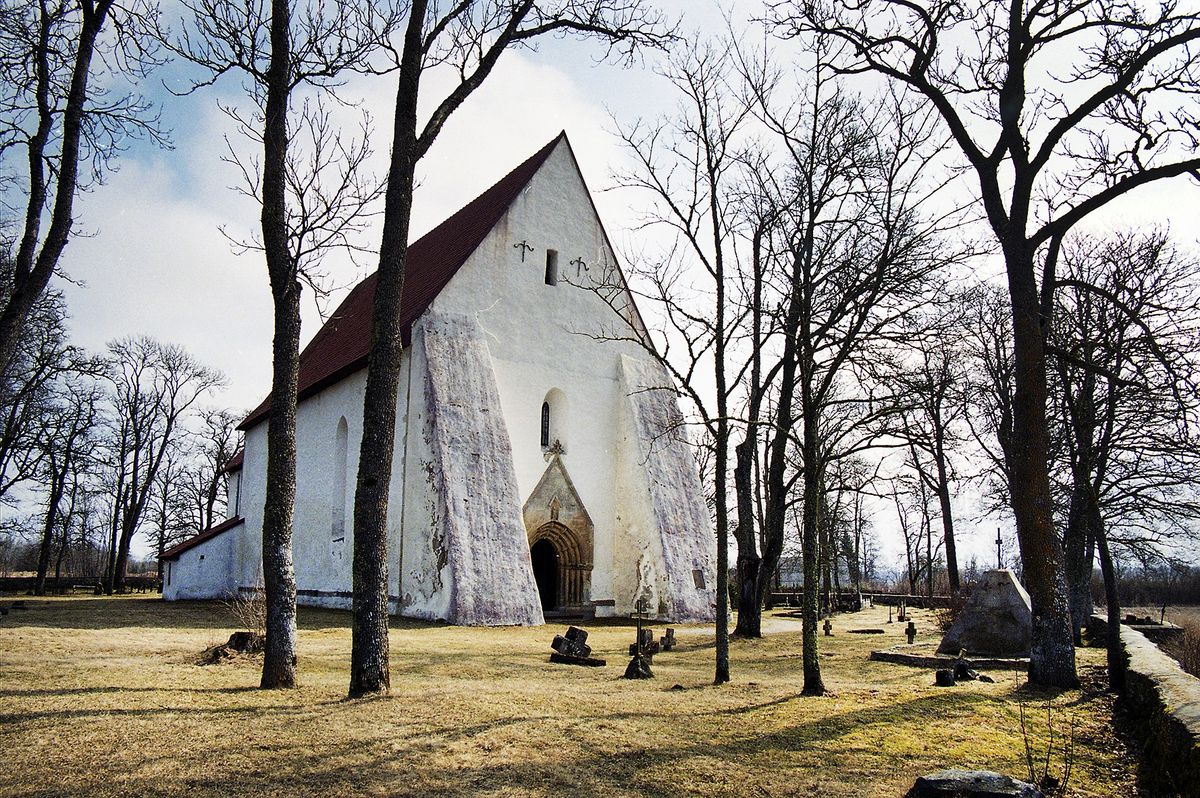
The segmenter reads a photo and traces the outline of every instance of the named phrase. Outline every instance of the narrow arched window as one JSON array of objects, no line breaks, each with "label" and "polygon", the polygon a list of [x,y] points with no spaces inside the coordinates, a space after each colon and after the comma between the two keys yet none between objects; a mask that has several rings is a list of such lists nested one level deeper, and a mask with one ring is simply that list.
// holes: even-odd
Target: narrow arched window
[{"label": "narrow arched window", "polygon": [[332,470],[333,483],[331,501],[331,538],[334,543],[345,539],[345,510],[347,486],[348,429],[347,420],[343,416],[339,421],[336,432]]},{"label": "narrow arched window", "polygon": [[548,402],[544,402],[541,411],[541,426],[540,441],[542,447],[549,447],[550,443],[550,407]]},{"label": "narrow arched window", "polygon": [[547,250],[546,257],[545,284],[552,286],[557,285],[558,279],[558,253],[554,250]]}]

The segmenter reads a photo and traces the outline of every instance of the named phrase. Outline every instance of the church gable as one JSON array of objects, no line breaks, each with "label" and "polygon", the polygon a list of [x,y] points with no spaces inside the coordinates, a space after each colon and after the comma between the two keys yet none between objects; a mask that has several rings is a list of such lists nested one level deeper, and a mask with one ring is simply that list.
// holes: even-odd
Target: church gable
[{"label": "church gable", "polygon": [[555,523],[574,529],[586,535],[586,542],[589,552],[591,547],[591,538],[594,525],[568,474],[560,455],[553,453],[548,466],[527,500],[522,511],[524,523],[532,544],[534,534],[545,525]]},{"label": "church gable", "polygon": [[[560,142],[565,141],[565,131],[513,170],[490,188],[409,246],[400,312],[404,345],[410,345],[412,325],[424,313],[494,228]],[[302,400],[365,368],[370,342],[370,325],[377,275],[373,272],[350,292],[300,354],[297,397]],[[264,420],[270,413],[269,397],[248,415],[238,429],[247,430]]]}]

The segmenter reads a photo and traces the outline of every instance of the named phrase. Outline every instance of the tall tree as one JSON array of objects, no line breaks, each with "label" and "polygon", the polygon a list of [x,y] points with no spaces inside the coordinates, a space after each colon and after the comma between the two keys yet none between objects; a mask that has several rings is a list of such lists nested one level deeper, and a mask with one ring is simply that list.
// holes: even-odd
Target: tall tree
[{"label": "tall tree", "polygon": [[[783,350],[766,469],[765,545],[758,586],[762,598],[780,553],[791,486],[798,478],[802,500],[804,695],[823,694],[818,649],[821,507],[828,483],[828,467],[837,458],[854,456],[871,437],[870,422],[881,403],[869,387],[862,370],[892,333],[924,301],[930,276],[958,256],[956,248],[940,245],[950,217],[927,213],[927,204],[940,188],[924,171],[936,146],[928,114],[910,114],[903,96],[883,95],[872,111],[834,78],[824,61],[831,53],[821,48],[803,102],[779,102],[768,85],[756,88],[762,120],[785,147],[787,180],[794,193],[782,218],[788,252],[778,281],[783,287],[776,323],[781,332]],[[788,473],[789,446],[798,454],[798,469]]]},{"label": "tall tree", "polygon": [[952,455],[961,442],[959,429],[965,413],[963,360],[955,338],[961,327],[961,308],[957,306],[939,314],[926,313],[914,318],[907,334],[899,371],[894,377],[901,385],[901,402],[903,409],[895,426],[895,433],[906,441],[910,450],[909,461],[917,475],[937,498],[949,585],[952,594],[958,595],[960,586],[951,489],[957,472]]},{"label": "tall tree", "polygon": [[[731,340],[741,314],[729,294],[733,268],[735,184],[742,170],[737,142],[750,116],[748,106],[739,100],[729,86],[732,66],[724,44],[709,43],[672,57],[662,72],[681,100],[675,115],[619,128],[618,134],[638,165],[617,178],[620,184],[649,195],[650,208],[642,222],[646,227],[664,227],[673,238],[662,258],[644,256],[630,260],[642,296],[653,303],[667,323],[655,343],[636,328],[616,333],[614,337],[638,343],[669,372],[703,429],[712,453],[712,494],[717,542],[717,610],[714,684],[729,682],[728,584],[730,400],[737,383],[730,380]],[[625,325],[638,321],[626,311],[622,277],[605,280],[604,295]],[[753,522],[736,534],[754,534]]]},{"label": "tall tree", "polygon": [[133,90],[122,90],[158,64],[153,37],[149,35],[159,12],[152,0],[35,0],[4,0],[0,7],[0,161],[21,160],[10,167],[23,200],[13,269],[4,271],[0,285],[0,371],[14,358],[23,324],[46,289],[74,231],[74,202],[80,191],[109,171],[115,158],[137,137],[164,144],[168,143],[150,104]]},{"label": "tall tree", "polygon": [[203,365],[181,347],[164,344],[146,336],[113,341],[108,346],[107,378],[111,385],[111,401],[114,426],[109,457],[115,483],[111,520],[110,566],[106,575],[106,591],[123,592],[132,538],[139,528],[161,468],[169,452],[182,433],[186,414],[208,392],[225,384],[223,375]]},{"label": "tall tree", "polygon": [[[1161,231],[1116,234],[1103,238],[1078,236],[1064,243],[1063,270],[1055,302],[1055,323],[1048,343],[1055,376],[1056,429],[1062,439],[1061,468],[1056,469],[1068,509],[1064,534],[1074,621],[1090,609],[1093,548],[1099,555],[1104,579],[1107,610],[1113,630],[1119,628],[1120,611],[1112,549],[1115,544],[1142,555],[1158,556],[1161,542],[1195,537],[1191,526],[1200,515],[1200,445],[1193,430],[1200,413],[1200,385],[1192,352],[1200,322],[1200,289],[1195,282],[1196,260],[1177,251]],[[1123,687],[1124,664],[1118,636],[1109,639],[1109,677],[1113,688]]]},{"label": "tall tree", "polygon": [[[353,613],[350,696],[384,692],[389,688],[387,513],[394,447],[397,395],[402,344],[400,303],[405,271],[416,167],[435,141],[450,116],[485,82],[505,49],[527,45],[545,34],[573,34],[605,41],[610,49],[629,54],[641,46],[661,46],[670,35],[643,0],[463,0],[445,5],[427,0],[411,0],[402,43],[377,280],[372,316],[360,455],[354,502]],[[417,106],[424,73],[436,64],[454,67],[457,77],[446,94],[432,101],[430,117],[420,124]]]},{"label": "tall tree", "polygon": [[102,394],[98,386],[87,379],[60,383],[58,402],[49,413],[41,429],[42,466],[40,470],[46,492],[45,507],[34,591],[36,595],[45,595],[47,574],[58,537],[65,534],[71,518],[64,518],[62,505],[77,485],[82,462],[90,457],[89,449],[95,442],[95,427],[101,407]]},{"label": "tall tree", "polygon": [[1046,335],[1051,319],[1059,252],[1064,236],[1089,215],[1146,183],[1198,173],[1200,160],[1195,154],[1195,130],[1200,118],[1194,103],[1179,101],[1200,89],[1194,53],[1200,38],[1200,18],[1188,4],[1145,5],[1129,0],[1053,3],[1036,0],[941,0],[920,4],[902,0],[790,0],[773,8],[782,35],[812,35],[846,45],[840,68],[851,73],[873,72],[917,92],[942,119],[961,157],[1005,263],[1013,333],[1014,379],[1010,495],[1033,612],[1030,678],[1033,683],[1064,687],[1077,684],[1061,546],[1053,521],[1048,462]]},{"label": "tall tree", "polygon": [[[391,5],[373,2],[300,0],[197,0],[186,4],[193,18],[170,48],[209,71],[209,84],[229,71],[242,74],[253,110],[248,113],[227,107],[243,136],[261,146],[262,159],[242,156],[231,146],[230,157],[244,179],[240,190],[260,204],[260,239],[236,245],[264,254],[273,302],[272,382],[267,437],[267,476],[263,519],[262,556],[266,610],[266,639],[261,687],[294,687],[296,679],[295,579],[291,547],[296,484],[296,419],[301,321],[300,305],[303,282],[320,292],[322,258],[332,249],[351,249],[383,187],[367,173],[369,120],[365,116],[359,139],[343,137],[319,96],[333,91],[347,73],[386,70],[388,60],[378,63],[401,16]],[[299,101],[304,89],[317,92],[316,99]]]}]

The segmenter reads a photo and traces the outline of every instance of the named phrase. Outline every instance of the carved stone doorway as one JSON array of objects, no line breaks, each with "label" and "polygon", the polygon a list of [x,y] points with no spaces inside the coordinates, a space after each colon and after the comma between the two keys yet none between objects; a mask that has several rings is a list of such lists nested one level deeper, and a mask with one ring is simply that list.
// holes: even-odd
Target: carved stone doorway
[{"label": "carved stone doorway", "polygon": [[541,595],[543,609],[553,611],[580,610],[587,604],[590,591],[590,573],[592,569],[590,554],[585,558],[579,541],[573,530],[558,522],[548,522],[535,531],[531,545],[531,557],[535,578]]},{"label": "carved stone doorway", "polygon": [[560,456],[555,454],[523,508],[523,515],[528,536],[532,566],[541,597],[544,611],[575,613],[591,610],[591,574],[593,567],[593,525],[565,469]]}]

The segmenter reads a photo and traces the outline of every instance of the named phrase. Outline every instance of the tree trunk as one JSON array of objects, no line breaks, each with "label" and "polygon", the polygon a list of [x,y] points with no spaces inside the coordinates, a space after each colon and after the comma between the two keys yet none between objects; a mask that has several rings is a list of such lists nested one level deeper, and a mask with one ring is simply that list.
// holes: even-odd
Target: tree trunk
[{"label": "tree trunk", "polygon": [[1064,557],[1068,587],[1073,639],[1079,645],[1083,626],[1092,612],[1091,583],[1092,560],[1089,554],[1089,540],[1088,525],[1085,514],[1087,486],[1076,485],[1072,493],[1064,535]]},{"label": "tree trunk", "polygon": [[288,246],[286,195],[287,131],[291,78],[290,6],[288,0],[272,0],[270,31],[271,55],[268,71],[263,134],[264,151],[261,226],[273,301],[272,393],[267,435],[268,452],[262,540],[262,558],[266,638],[260,688],[290,688],[296,685],[296,591],[292,549],[296,456],[295,436],[300,324],[300,287]]},{"label": "tree trunk", "polygon": [[804,581],[802,605],[802,641],[803,681],[802,696],[822,696],[825,691],[820,670],[817,629],[819,617],[818,605],[819,561],[819,537],[817,505],[821,484],[818,461],[818,432],[815,414],[809,405],[803,409],[803,482],[804,488],[802,534],[802,550]]},{"label": "tree trunk", "polygon": [[110,529],[110,537],[108,543],[105,562],[104,585],[103,584],[105,595],[112,595],[114,586],[114,581],[119,523],[118,519],[114,517]]},{"label": "tree trunk", "polygon": [[939,443],[939,449],[935,457],[937,473],[937,488],[944,538],[947,573],[950,591],[956,597],[959,593],[961,588],[960,577],[958,567],[953,518],[953,511],[950,494],[948,473],[945,460],[945,455]]},{"label": "tree trunk", "polygon": [[16,351],[26,318],[50,281],[71,235],[73,224],[73,203],[77,187],[79,161],[91,64],[97,40],[114,0],[98,0],[93,4],[80,4],[83,17],[65,105],[61,110],[61,130],[57,137],[59,155],[56,170],[57,185],[50,215],[50,225],[40,251],[37,246],[41,220],[48,204],[44,174],[47,143],[51,143],[54,110],[49,95],[49,82],[56,77],[49,74],[45,57],[38,58],[38,47],[44,52],[54,45],[49,39],[48,27],[40,30],[42,37],[32,56],[37,74],[37,105],[39,124],[29,143],[30,188],[22,234],[17,250],[11,289],[0,313],[0,372],[5,372]]},{"label": "tree trunk", "polygon": [[300,286],[294,279],[274,302],[273,383],[267,437],[267,474],[263,515],[262,556],[264,587],[266,640],[260,687],[265,688],[290,688],[296,685],[296,589],[292,548],[294,506],[296,491],[296,444],[295,439],[300,327]]},{"label": "tree trunk", "polygon": [[836,612],[840,611],[840,598],[842,590],[840,579],[839,556],[839,546],[836,534],[832,530],[829,535],[830,543],[830,569],[833,586],[832,603],[830,607],[830,612]]},{"label": "tree trunk", "polygon": [[[728,423],[723,408],[719,411],[716,458],[716,492],[715,501],[717,536],[717,571],[716,648],[714,684],[719,685],[730,681],[729,645],[728,544],[727,469]],[[726,386],[719,384],[718,391],[723,392]],[[718,357],[723,357],[723,352]]]},{"label": "tree trunk", "polygon": [[737,544],[738,608],[737,623],[733,635],[743,638],[761,638],[761,609],[759,584],[761,561],[757,549],[757,537],[754,519],[753,461],[757,446],[756,426],[751,422],[744,439],[735,449],[735,461],[734,476],[738,518],[736,529]]},{"label": "tree trunk", "polygon": [[399,309],[405,274],[417,151],[417,106],[421,72],[422,29],[427,3],[423,0],[412,2],[399,73],[391,160],[387,185],[379,266],[373,307],[360,456],[354,503],[353,562],[353,624],[349,695],[353,697],[385,692],[390,688],[388,623],[388,561],[387,528],[388,494],[391,478],[402,340]]},{"label": "tree trunk", "polygon": [[51,482],[41,539],[34,593],[39,596],[44,596],[46,579],[48,572],[59,505],[65,486],[65,479],[60,478],[52,459],[51,464]]},{"label": "tree trunk", "polygon": [[1064,558],[1069,595],[1073,640],[1080,642],[1082,628],[1092,611],[1091,589],[1093,518],[1100,518],[1092,487],[1092,476],[1097,464],[1096,435],[1099,422],[1096,417],[1095,390],[1095,376],[1088,372],[1083,373],[1077,392],[1072,396],[1072,387],[1065,368],[1061,369],[1066,417],[1074,447],[1069,457],[1072,477],[1072,490],[1064,538]]},{"label": "tree trunk", "polygon": [[1124,691],[1126,680],[1126,665],[1120,641],[1121,612],[1114,567],[1105,531],[1101,528],[1096,535],[1096,543],[1104,581],[1107,623],[1106,644],[1109,685],[1111,690],[1119,692]]},{"label": "tree trunk", "polygon": [[127,512],[122,521],[116,556],[114,563],[112,579],[112,592],[119,594],[124,593],[132,538],[135,530],[132,525],[132,519]]},{"label": "tree trunk", "polygon": [[826,515],[822,510],[826,507],[822,498],[818,505],[817,525],[818,529],[818,565],[821,576],[821,606],[822,614],[827,614],[832,611],[831,594],[830,552],[831,554],[830,535]]},{"label": "tree trunk", "polygon": [[927,518],[926,523],[926,532],[927,588],[927,592],[930,599],[932,599],[934,592],[934,576],[932,548],[932,523]]},{"label": "tree trunk", "polygon": [[1065,583],[1062,551],[1052,519],[1052,502],[1047,463],[1048,456],[1046,410],[1047,395],[1045,341],[1031,253],[1022,252],[1020,247],[1010,246],[1005,253],[1013,315],[1014,357],[1013,431],[1010,491],[1022,561],[1023,575],[1031,600],[1033,618],[1029,678],[1033,684],[1066,688],[1077,686],[1075,657]]}]

